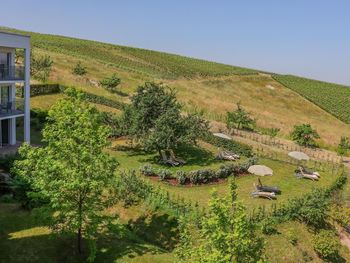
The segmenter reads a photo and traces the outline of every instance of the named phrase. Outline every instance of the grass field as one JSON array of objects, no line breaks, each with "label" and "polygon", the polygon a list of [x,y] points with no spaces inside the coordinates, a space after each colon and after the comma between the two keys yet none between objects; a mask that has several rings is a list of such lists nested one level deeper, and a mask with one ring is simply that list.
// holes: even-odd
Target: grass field
[{"label": "grass field", "polygon": [[[337,174],[332,174],[331,170],[321,171],[322,176],[319,182],[302,179],[297,179],[294,175],[295,165],[290,164],[283,162],[266,159],[259,159],[259,163],[270,167],[274,172],[273,176],[260,177],[261,181],[266,185],[277,186],[281,189],[282,194],[278,196],[277,200],[272,201],[264,199],[252,198],[251,193],[254,189],[254,184],[258,183],[258,176],[250,175],[242,176],[237,178],[236,182],[238,186],[238,196],[250,211],[259,206],[264,205],[268,208],[273,204],[279,204],[286,201],[291,198],[300,196],[310,191],[314,187],[325,187],[330,185],[337,178]],[[126,144],[126,140],[119,140],[113,143],[113,149],[109,150],[110,154],[116,157],[120,165],[119,170],[133,169],[138,171],[143,164],[148,163],[152,165],[155,169],[164,168],[168,169],[173,172],[180,170],[189,171],[204,168],[218,169],[224,162],[214,159],[218,149],[206,143],[200,143],[200,147],[180,149],[176,154],[185,159],[188,163],[182,167],[169,167],[158,164],[159,157],[156,153],[152,154],[148,154],[134,149]],[[217,184],[188,187],[186,186],[174,186],[161,182],[157,182],[152,179],[151,182],[159,185],[170,192],[173,196],[184,198],[205,207],[209,200],[211,192],[215,189],[223,195],[228,193],[228,183],[225,182]]]}]

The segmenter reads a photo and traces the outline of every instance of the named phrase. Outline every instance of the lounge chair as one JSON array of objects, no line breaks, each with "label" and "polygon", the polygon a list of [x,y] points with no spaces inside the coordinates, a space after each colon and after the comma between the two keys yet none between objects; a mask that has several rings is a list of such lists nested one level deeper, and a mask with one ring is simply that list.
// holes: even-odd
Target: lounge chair
[{"label": "lounge chair", "polygon": [[262,185],[260,178],[258,180],[259,184],[256,187],[257,191],[268,192],[274,193],[277,194],[281,194],[281,190],[277,187],[273,186],[266,186]]},{"label": "lounge chair", "polygon": [[179,163],[169,159],[168,158],[165,153],[166,152],[161,151],[162,158],[162,162],[167,165],[174,166],[176,166],[181,165]]},{"label": "lounge chair", "polygon": [[186,163],[186,161],[180,158],[176,157],[173,151],[174,150],[169,150],[170,156],[170,158],[169,159],[180,164],[181,165],[187,164]]},{"label": "lounge chair", "polygon": [[297,178],[302,178],[309,179],[314,181],[318,181],[319,180],[319,176],[316,174],[309,174],[305,173],[303,169],[300,167],[295,171],[295,176],[296,174]]},{"label": "lounge chair", "polygon": [[319,177],[320,179],[320,174],[318,172],[312,171],[312,170],[302,166],[300,166],[299,169],[303,171],[304,174],[315,175]]},{"label": "lounge chair", "polygon": [[255,198],[257,197],[266,198],[270,200],[276,199],[276,194],[273,192],[269,192],[259,191],[257,190],[252,192],[252,196]]},{"label": "lounge chair", "polygon": [[220,152],[217,156],[217,159],[223,160],[227,160],[234,161],[240,158],[240,156],[231,152],[225,151]]}]

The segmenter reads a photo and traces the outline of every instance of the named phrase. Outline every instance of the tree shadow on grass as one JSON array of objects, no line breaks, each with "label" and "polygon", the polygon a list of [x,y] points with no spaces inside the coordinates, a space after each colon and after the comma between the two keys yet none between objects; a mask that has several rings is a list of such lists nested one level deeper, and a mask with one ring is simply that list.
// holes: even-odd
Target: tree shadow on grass
[{"label": "tree shadow on grass", "polygon": [[216,159],[214,155],[209,151],[197,146],[187,145],[181,145],[175,152],[177,156],[185,160],[188,163],[185,165],[190,165],[207,166],[216,163],[220,163],[220,161]]},{"label": "tree shadow on grass", "polygon": [[168,214],[151,213],[142,216],[135,220],[128,222],[128,228],[139,237],[143,240],[154,245],[166,250],[172,250],[178,242],[179,235],[178,228],[178,222],[176,218],[168,215]]},{"label": "tree shadow on grass", "polygon": [[[89,252],[87,242],[83,240],[83,253],[79,254],[77,250],[76,235],[71,235],[55,234],[47,231],[43,231],[44,226],[38,223],[30,212],[13,206],[17,204],[6,205],[0,204],[0,223],[1,227],[0,232],[0,262],[72,262],[86,262]],[[151,245],[131,231],[127,231],[127,234],[121,236],[116,232],[111,232],[100,234],[98,238],[96,259],[95,262],[114,262],[118,259],[125,257],[131,258],[146,254],[150,254],[154,255],[167,252],[165,250]],[[137,225],[146,227],[145,231],[148,232],[148,238],[152,237],[152,233],[159,223],[167,218],[155,220],[154,218],[150,220],[150,226],[141,223],[145,220],[143,218],[136,220]],[[160,232],[155,231],[155,239]]]}]

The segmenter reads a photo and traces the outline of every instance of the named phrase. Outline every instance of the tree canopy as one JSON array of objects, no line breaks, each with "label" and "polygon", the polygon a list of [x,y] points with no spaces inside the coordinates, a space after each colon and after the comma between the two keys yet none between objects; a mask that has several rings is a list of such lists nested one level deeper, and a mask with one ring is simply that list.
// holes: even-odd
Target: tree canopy
[{"label": "tree canopy", "polygon": [[[216,191],[214,192],[209,202],[209,206],[206,215],[202,218],[201,222],[189,222],[182,220],[180,227],[180,244],[177,250],[177,254],[180,262],[216,263],[239,262],[259,262],[263,256],[263,240],[255,234],[254,226],[249,220],[246,214],[244,206],[237,200],[236,186],[233,180],[230,184],[230,195],[223,197],[219,197]],[[199,228],[194,225],[194,223],[199,224]]]},{"label": "tree canopy", "polygon": [[246,129],[250,130],[254,129],[256,122],[249,114],[241,105],[238,101],[237,105],[237,109],[231,112],[227,112],[226,121],[226,125],[228,129],[236,128],[239,129]]},{"label": "tree canopy", "polygon": [[50,212],[51,226],[54,231],[76,233],[78,242],[77,246],[80,253],[82,237],[90,241],[95,240],[97,228],[108,219],[101,212],[114,202],[112,192],[114,192],[116,160],[103,151],[109,144],[107,139],[111,130],[103,124],[100,113],[92,106],[81,99],[82,95],[74,90],[68,90],[69,98],[60,100],[48,113],[48,122],[43,131],[43,140],[46,144],[42,147],[32,147],[28,145],[22,146],[19,151],[22,159],[15,162],[14,169],[17,175],[28,181],[34,190],[44,196],[48,201],[47,208]]},{"label": "tree canopy", "polygon": [[310,124],[303,124],[299,125],[295,125],[293,130],[291,133],[292,140],[299,144],[299,145],[306,146],[316,146],[316,142],[315,139],[319,139],[320,137],[316,130],[312,128]]},{"label": "tree canopy", "polygon": [[175,148],[182,143],[188,143],[193,144],[199,138],[208,131],[209,125],[207,121],[203,120],[199,114],[184,115],[181,113],[182,105],[177,101],[175,91],[163,85],[154,83],[147,83],[139,87],[136,93],[132,98],[132,103],[124,112],[122,119],[126,133],[141,142],[147,150],[156,150],[171,149]]}]

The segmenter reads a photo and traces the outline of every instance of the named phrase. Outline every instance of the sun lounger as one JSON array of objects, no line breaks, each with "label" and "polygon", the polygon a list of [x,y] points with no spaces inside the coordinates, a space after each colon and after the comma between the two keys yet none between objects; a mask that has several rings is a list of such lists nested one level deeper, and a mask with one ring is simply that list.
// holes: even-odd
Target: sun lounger
[{"label": "sun lounger", "polygon": [[162,162],[167,165],[173,166],[177,166],[181,164],[179,163],[169,159],[168,158],[165,153],[166,152],[161,151],[162,158]]},{"label": "sun lounger", "polygon": [[186,164],[186,161],[180,158],[176,157],[173,151],[174,150],[169,150],[170,155],[170,159],[175,162],[180,163],[178,164],[182,165]]},{"label": "sun lounger", "polygon": [[319,177],[320,177],[320,174],[318,172],[312,171],[312,170],[302,166],[298,168],[300,169],[298,170],[301,170],[304,174],[315,175]]},{"label": "sun lounger", "polygon": [[296,170],[296,174],[295,174],[298,178],[302,178],[309,179],[314,181],[318,181],[319,180],[319,176],[318,176],[315,174],[310,174],[304,173],[303,169],[301,168],[300,168]]},{"label": "sun lounger", "polygon": [[266,186],[262,185],[261,181],[262,180],[258,179],[259,183],[256,187],[257,190],[260,191],[265,192],[269,192],[277,194],[281,194],[281,190],[277,187],[273,186]]},{"label": "sun lounger", "polygon": [[221,160],[227,160],[234,161],[240,158],[240,156],[231,152],[225,151],[223,151],[218,154],[217,158]]},{"label": "sun lounger", "polygon": [[276,194],[272,192],[257,191],[253,191],[255,192],[252,192],[252,196],[255,198],[257,197],[266,198],[270,200],[275,199],[276,199]]}]

